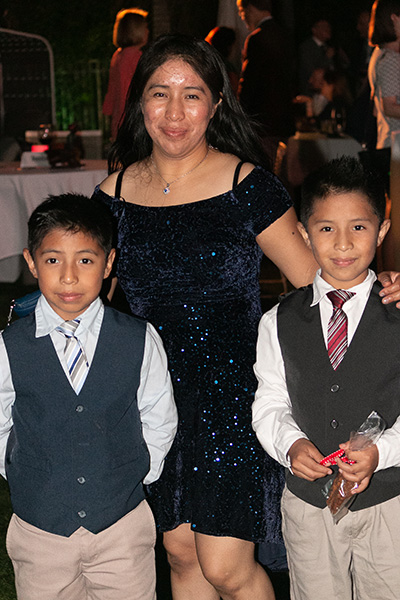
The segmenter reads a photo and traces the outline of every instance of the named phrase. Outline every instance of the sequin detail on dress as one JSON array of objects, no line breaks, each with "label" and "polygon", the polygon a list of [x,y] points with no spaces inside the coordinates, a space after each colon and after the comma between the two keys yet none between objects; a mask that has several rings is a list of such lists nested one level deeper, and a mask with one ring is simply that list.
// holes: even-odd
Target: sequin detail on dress
[{"label": "sequin detail on dress", "polygon": [[178,432],[159,481],[149,487],[149,497],[161,531],[170,530],[185,522],[191,522],[194,530],[207,534],[232,536],[251,541],[280,541],[280,499],[284,478],[282,468],[263,451],[251,427],[251,409],[256,383],[253,372],[258,324],[261,314],[258,279],[261,251],[256,242],[255,237],[286,212],[292,203],[285,189],[273,175],[257,167],[230,192],[198,202],[175,206],[152,207],[122,202],[96,188],[95,196],[108,204],[118,221],[119,244],[118,278],[134,314],[141,315],[155,325],[163,340],[167,352],[179,416]]}]

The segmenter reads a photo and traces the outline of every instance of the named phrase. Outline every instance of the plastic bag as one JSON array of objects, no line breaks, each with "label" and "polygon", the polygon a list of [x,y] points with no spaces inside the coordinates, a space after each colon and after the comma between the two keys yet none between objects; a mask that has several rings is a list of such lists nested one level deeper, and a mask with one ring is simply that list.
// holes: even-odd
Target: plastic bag
[{"label": "plastic bag", "polygon": [[[323,489],[322,492],[326,499],[327,506],[328,506],[336,524],[347,513],[351,504],[355,499],[355,495],[350,493],[357,485],[350,481],[345,480],[341,474],[337,473],[336,475],[331,477]],[[377,412],[373,411],[362,424],[356,432],[351,432],[349,440],[350,442],[350,448],[352,451],[363,450],[377,442],[385,428],[385,424],[382,418]],[[334,464],[332,460],[344,455],[344,451],[339,450],[321,461],[322,464]]]}]

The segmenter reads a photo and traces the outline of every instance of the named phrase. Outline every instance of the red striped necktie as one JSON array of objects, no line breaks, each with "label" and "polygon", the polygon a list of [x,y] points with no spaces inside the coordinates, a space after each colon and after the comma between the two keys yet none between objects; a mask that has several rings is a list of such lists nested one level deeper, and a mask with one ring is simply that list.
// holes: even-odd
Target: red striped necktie
[{"label": "red striped necktie", "polygon": [[345,290],[335,290],[327,293],[327,296],[333,304],[333,312],[328,324],[328,353],[333,369],[336,370],[343,358],[347,350],[348,345],[347,332],[347,315],[342,309],[343,304],[352,297],[356,293]]}]

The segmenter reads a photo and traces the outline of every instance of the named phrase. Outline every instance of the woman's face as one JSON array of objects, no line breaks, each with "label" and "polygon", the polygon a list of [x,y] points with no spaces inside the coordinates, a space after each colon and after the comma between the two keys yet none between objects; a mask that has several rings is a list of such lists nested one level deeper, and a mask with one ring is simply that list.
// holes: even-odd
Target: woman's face
[{"label": "woman's face", "polygon": [[186,156],[205,144],[205,133],[210,120],[214,115],[217,105],[213,103],[211,92],[205,83],[189,64],[178,58],[168,60],[155,71],[148,81],[143,93],[141,104],[146,129],[152,139],[154,150],[158,150],[169,156],[178,158]]}]

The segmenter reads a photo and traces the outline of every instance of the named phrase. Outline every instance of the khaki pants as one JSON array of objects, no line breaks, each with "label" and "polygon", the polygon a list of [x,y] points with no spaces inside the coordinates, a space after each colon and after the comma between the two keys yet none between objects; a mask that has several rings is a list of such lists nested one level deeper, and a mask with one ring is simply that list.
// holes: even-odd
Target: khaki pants
[{"label": "khaki pants", "polygon": [[388,501],[363,510],[348,513],[335,526],[329,508],[322,509],[314,507],[298,498],[285,487],[282,499],[283,534],[287,551],[290,577],[291,600],[398,600],[400,596],[400,497],[396,497]]},{"label": "khaki pants", "polygon": [[65,537],[46,532],[31,525],[13,515],[9,525],[6,542],[9,555],[12,561],[15,573],[17,596],[19,600],[155,600],[155,563],[154,548],[156,535],[153,516],[147,502],[143,501],[136,508],[107,529],[97,534],[93,534],[81,527],[69,537]]}]

